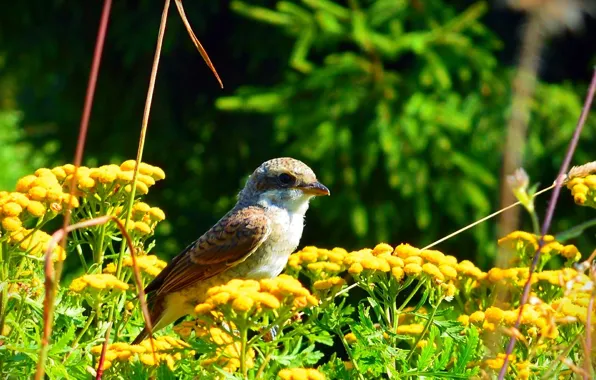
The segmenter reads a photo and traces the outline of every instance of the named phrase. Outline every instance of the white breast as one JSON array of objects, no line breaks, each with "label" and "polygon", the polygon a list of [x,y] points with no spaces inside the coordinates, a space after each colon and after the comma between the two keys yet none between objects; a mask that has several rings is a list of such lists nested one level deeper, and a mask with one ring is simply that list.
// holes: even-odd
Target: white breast
[{"label": "white breast", "polygon": [[238,265],[235,269],[239,276],[253,279],[272,278],[277,276],[282,272],[286,265],[289,257],[298,247],[303,230],[304,224],[304,215],[308,207],[308,198],[291,207],[279,207],[276,205],[270,204],[266,205],[267,215],[271,221],[271,233],[265,242],[244,262]]}]

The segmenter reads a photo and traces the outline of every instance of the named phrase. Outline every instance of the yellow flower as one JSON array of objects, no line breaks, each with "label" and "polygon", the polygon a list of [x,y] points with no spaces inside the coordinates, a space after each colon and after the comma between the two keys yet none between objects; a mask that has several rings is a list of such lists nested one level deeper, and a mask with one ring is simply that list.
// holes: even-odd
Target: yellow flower
[{"label": "yellow flower", "polygon": [[21,220],[17,217],[11,216],[12,217],[7,217],[3,218],[1,224],[3,229],[10,232],[19,230],[21,228],[22,224]]},{"label": "yellow flower", "polygon": [[401,281],[403,279],[405,272],[401,267],[393,267],[391,271],[393,276],[397,281]]},{"label": "yellow flower", "polygon": [[445,260],[445,256],[442,252],[434,250],[427,250],[425,251],[421,251],[420,253],[420,257],[421,257],[425,260],[433,264],[438,265],[442,264]]},{"label": "yellow flower", "polygon": [[464,326],[468,326],[470,322],[470,317],[466,315],[460,315],[457,319],[457,321],[461,323]]},{"label": "yellow flower", "polygon": [[123,282],[113,275],[109,274],[88,274],[75,279],[71,284],[69,288],[72,292],[80,293],[87,288],[92,288],[98,290],[108,289],[115,290],[123,291],[128,290],[129,286]]},{"label": "yellow flower", "polygon": [[399,325],[397,329],[397,334],[408,335],[418,335],[422,333],[424,329],[424,325],[416,323],[416,324]]},{"label": "yellow flower", "polygon": [[[137,256],[136,259],[137,265],[140,270],[154,277],[158,275],[167,265],[165,261],[160,260],[157,256],[153,255],[147,255],[143,256]],[[104,273],[116,274],[116,263],[109,263],[104,270]],[[133,265],[132,259],[130,256],[126,256],[123,260],[122,265],[124,267],[132,267]]]},{"label": "yellow flower", "polygon": [[82,190],[90,190],[94,188],[95,186],[95,180],[89,177],[81,176],[82,177],[78,177],[77,184],[78,188]]},{"label": "yellow flower", "polygon": [[38,201],[32,201],[28,204],[27,209],[27,211],[32,215],[35,217],[39,217],[43,216],[46,212],[46,206],[42,203]]},{"label": "yellow flower", "polygon": [[504,311],[497,307],[489,307],[489,308],[485,310],[484,315],[485,313],[485,320],[491,323],[498,323],[503,319],[504,315]]},{"label": "yellow flower", "polygon": [[344,285],[345,284],[345,280],[339,277],[334,277],[324,280],[315,281],[312,288],[319,290],[324,290],[329,289],[333,287],[340,287]]},{"label": "yellow flower", "polygon": [[443,264],[439,265],[439,267],[440,272],[447,278],[450,279],[455,278],[457,277],[457,273],[456,269],[449,265]]},{"label": "yellow flower", "polygon": [[351,344],[357,342],[357,338],[356,338],[355,334],[351,333],[349,333],[345,335],[344,338],[345,339],[347,343]]},{"label": "yellow flower", "polygon": [[325,380],[325,376],[322,373],[315,369],[295,368],[290,369],[283,369],[278,372],[278,376],[283,380]]},{"label": "yellow flower", "polygon": [[29,189],[28,194],[29,198],[32,200],[40,201],[44,201],[45,199],[47,194],[47,190],[42,187],[36,186]]},{"label": "yellow flower", "polygon": [[411,263],[410,264],[406,264],[404,268],[404,271],[406,274],[411,276],[416,275],[422,272],[422,268],[419,264]]},{"label": "yellow flower", "polygon": [[135,231],[143,235],[148,235],[152,233],[152,230],[150,226],[144,222],[140,221],[138,221],[134,223],[134,231]]},{"label": "yellow flower", "polygon": [[390,254],[394,251],[393,247],[388,244],[384,243],[379,243],[381,244],[376,245],[373,250],[372,253],[374,256],[377,256],[384,253],[388,253]]},{"label": "yellow flower", "polygon": [[58,180],[63,180],[66,178],[67,174],[64,168],[62,167],[56,167],[50,170],[55,175]]},{"label": "yellow flower", "polygon": [[457,271],[459,274],[474,278],[477,280],[481,280],[485,278],[487,274],[483,272],[478,268],[474,264],[468,260],[464,260],[457,265]]},{"label": "yellow flower", "polygon": [[217,308],[229,306],[233,309],[240,312],[250,312],[256,316],[263,312],[266,309],[277,309],[283,305],[292,306],[298,309],[319,304],[318,300],[310,294],[310,292],[296,279],[287,275],[281,275],[273,279],[264,279],[259,281],[234,279],[223,285],[212,287],[207,292],[207,297],[204,302],[195,307],[196,314],[207,315]]},{"label": "yellow flower", "polygon": [[469,316],[469,322],[472,323],[477,324],[484,321],[485,317],[485,313],[481,311],[476,311]]},{"label": "yellow flower", "polygon": [[351,274],[359,274],[364,270],[363,266],[359,263],[354,263],[349,267],[348,272]]},{"label": "yellow flower", "polygon": [[410,256],[415,256],[419,255],[420,251],[419,249],[412,246],[408,244],[400,244],[395,248],[394,255],[395,255],[403,259],[404,259]]},{"label": "yellow flower", "polygon": [[[149,190],[148,187],[145,183],[141,182],[137,182],[135,187],[136,189],[136,193],[139,195],[143,195],[147,194]],[[125,191],[130,193],[132,190],[132,188],[130,184],[125,186]]]},{"label": "yellow flower", "polygon": [[18,203],[14,202],[7,202],[9,203],[5,203],[2,207],[2,213],[4,216],[11,217],[15,217],[20,215],[23,210],[23,209]]},{"label": "yellow flower", "polygon": [[[505,357],[505,354],[499,353],[496,358],[492,359],[485,359],[484,362],[489,368],[493,369],[498,370],[503,366]],[[510,356],[509,354],[509,363],[510,363],[514,362],[515,358],[515,354],[511,354]]]},{"label": "yellow flower", "polygon": [[155,207],[153,207],[149,210],[149,214],[152,219],[158,221],[162,221],[166,219],[165,213],[159,208]]},{"label": "yellow flower", "polygon": [[429,263],[425,263],[422,267],[423,272],[425,272],[436,280],[441,282],[445,280],[444,276],[436,265]]},{"label": "yellow flower", "polygon": [[[190,358],[194,356],[194,350],[188,350],[189,346],[186,342],[169,336],[162,336],[154,339],[154,344],[155,352],[153,352],[150,342],[147,339],[138,345],[131,345],[127,343],[119,342],[108,345],[106,351],[104,369],[110,368],[114,362],[123,362],[138,361],[147,366],[157,366],[164,362],[173,371],[176,363],[182,359],[182,354]],[[92,348],[91,353],[96,356],[101,355],[103,346],[99,345]]]},{"label": "yellow flower", "polygon": [[237,298],[233,301],[232,306],[233,309],[239,312],[246,312],[250,310],[255,304],[255,302],[253,298],[247,297],[240,297],[242,298]]},{"label": "yellow flower", "polygon": [[29,190],[32,184],[37,178],[37,176],[33,175],[27,175],[27,176],[20,178],[17,182],[16,187],[16,191],[23,193],[27,193]]}]

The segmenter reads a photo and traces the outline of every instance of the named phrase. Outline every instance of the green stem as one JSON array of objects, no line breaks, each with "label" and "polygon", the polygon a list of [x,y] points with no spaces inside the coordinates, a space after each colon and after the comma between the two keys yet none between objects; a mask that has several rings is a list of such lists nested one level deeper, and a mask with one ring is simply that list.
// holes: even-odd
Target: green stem
[{"label": "green stem", "polygon": [[74,351],[77,347],[78,343],[82,337],[87,331],[92,323],[97,313],[93,312],[89,317],[85,325],[78,335],[75,338],[71,346],[72,346],[72,350],[67,354],[63,360],[64,364],[69,357]]},{"label": "green stem", "polygon": [[415,351],[418,344],[424,336],[430,327],[435,315],[442,300],[442,297],[437,304],[433,309],[431,314],[428,318],[423,330],[414,343],[405,361],[409,362]]},{"label": "green stem", "polygon": [[346,352],[348,355],[353,366],[357,373],[358,377],[360,380],[364,380],[364,378],[362,374],[359,369],[358,365],[346,340],[341,330],[342,329],[337,328],[335,331],[336,333],[339,337],[344,347]]},{"label": "green stem", "polygon": [[271,358],[271,350],[269,347],[268,350],[264,360],[262,364],[259,368],[256,374],[255,379],[259,379],[262,378],[262,375],[265,368],[269,362]]},{"label": "green stem", "polygon": [[419,281],[415,288],[413,290],[410,294],[402,304],[396,312],[396,313],[400,313],[407,305],[420,288],[421,288],[425,281]]},{"label": "green stem", "polygon": [[534,209],[530,213],[533,229],[534,233],[538,235],[540,235],[540,225],[538,219],[538,217]]},{"label": "green stem", "polygon": [[248,340],[248,330],[247,328],[244,324],[240,330],[241,345],[240,360],[241,371],[244,378],[247,379],[247,373],[248,369],[246,365],[247,346]]}]

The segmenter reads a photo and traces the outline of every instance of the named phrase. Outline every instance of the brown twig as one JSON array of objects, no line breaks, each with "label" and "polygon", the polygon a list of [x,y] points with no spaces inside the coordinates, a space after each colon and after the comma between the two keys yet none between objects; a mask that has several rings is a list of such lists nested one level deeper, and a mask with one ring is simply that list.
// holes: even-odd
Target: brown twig
[{"label": "brown twig", "polygon": [[[73,163],[75,167],[70,186],[70,196],[73,197],[76,186],[76,176],[78,168],[81,164],[88,128],[95,90],[108,23],[112,1],[110,0],[105,0],[102,12],[93,58],[92,66],[90,74],[80,126],[74,161]],[[35,378],[37,380],[41,380],[44,375],[45,363],[49,348],[49,342],[52,330],[55,294],[59,280],[62,267],[62,262],[58,262],[56,269],[56,273],[55,280],[48,276],[54,272],[51,257],[46,251],[45,264],[45,270],[46,274],[45,283],[44,312],[42,335],[40,353]],[[62,231],[66,231],[70,221],[72,210],[72,203],[69,201],[66,207]],[[67,232],[62,238],[61,243],[62,248],[65,249]]]},{"label": "brown twig", "polygon": [[221,88],[223,89],[223,83],[218,74],[208,55],[206,51],[196,36],[186,16],[181,0],[174,0],[178,11],[191,39],[197,48],[201,56],[216,78],[219,83]]},{"label": "brown twig", "polygon": [[[528,279],[524,286],[522,297],[520,301],[519,313],[515,324],[515,328],[519,328],[524,307],[528,300],[531,286],[532,276],[537,266],[544,243],[544,237],[547,233],[550,227],[561,188],[565,173],[567,173],[572,157],[578,143],[580,135],[590,110],[596,90],[596,68],[593,75],[585,102],[578,122],[558,174],[555,188],[551,195],[546,215],[542,226],[538,249],[535,254],[530,267]],[[513,351],[516,341],[515,336],[512,336],[509,341],[506,352],[503,365],[500,370],[498,379],[500,380],[504,378],[508,364],[509,356]],[[591,330],[588,327],[587,331]]]},{"label": "brown twig", "polygon": [[105,357],[107,352],[107,344],[105,344],[105,342],[109,341],[109,337],[111,330],[111,324],[108,324],[106,331],[105,338],[103,346],[102,344],[102,349],[98,363],[98,368],[97,370],[95,379],[97,380],[101,380],[103,375],[103,366],[105,361]]}]

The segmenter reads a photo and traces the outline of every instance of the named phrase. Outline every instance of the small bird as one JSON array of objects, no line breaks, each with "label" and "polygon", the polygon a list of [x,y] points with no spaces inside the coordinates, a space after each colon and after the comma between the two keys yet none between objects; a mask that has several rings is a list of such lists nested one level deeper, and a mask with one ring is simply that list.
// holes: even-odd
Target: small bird
[{"label": "small bird", "polygon": [[[304,162],[291,158],[277,158],[262,163],[252,174],[239,194],[236,205],[210,229],[174,258],[145,289],[153,330],[156,331],[193,312],[196,305],[204,301],[208,289],[236,278],[257,280],[276,277],[283,271],[290,255],[298,246],[304,228],[304,217],[311,199],[316,196],[330,195],[329,189],[318,181],[314,172]],[[132,343],[137,345],[148,336],[149,331],[146,326]]]}]

